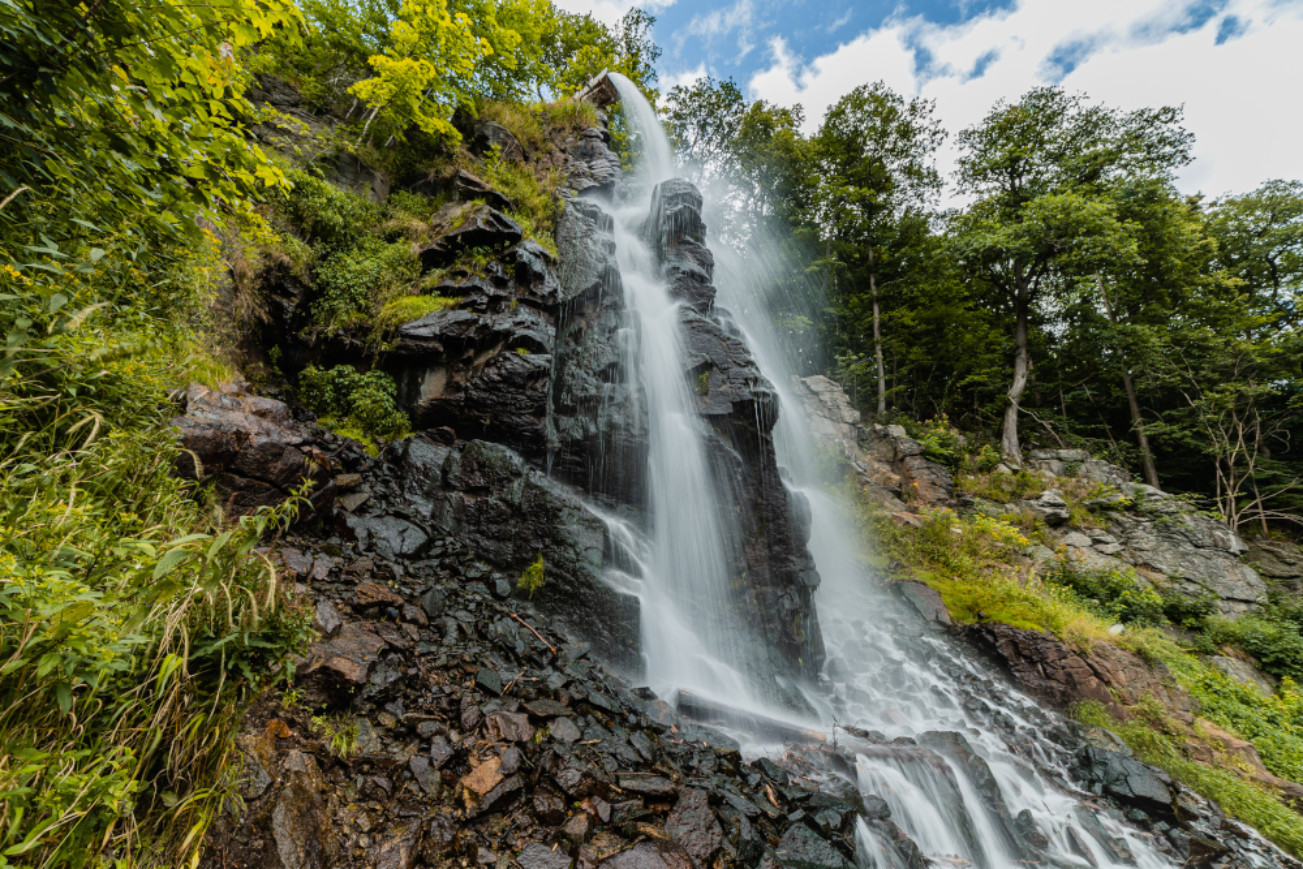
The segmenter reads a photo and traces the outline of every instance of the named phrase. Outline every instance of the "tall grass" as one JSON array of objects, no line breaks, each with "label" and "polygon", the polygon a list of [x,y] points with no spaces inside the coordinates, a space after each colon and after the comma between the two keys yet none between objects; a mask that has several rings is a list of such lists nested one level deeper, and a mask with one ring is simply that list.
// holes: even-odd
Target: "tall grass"
[{"label": "tall grass", "polygon": [[293,514],[293,504],[229,522],[209,499],[171,473],[180,452],[166,419],[175,412],[167,392],[215,368],[199,354],[195,331],[218,277],[214,250],[128,257],[96,248],[0,267],[0,326],[11,338],[0,374],[0,758],[0,867],[193,866],[208,824],[232,793],[231,761],[237,716],[260,688],[276,678],[307,635],[307,617],[293,606],[275,569],[260,549]]}]

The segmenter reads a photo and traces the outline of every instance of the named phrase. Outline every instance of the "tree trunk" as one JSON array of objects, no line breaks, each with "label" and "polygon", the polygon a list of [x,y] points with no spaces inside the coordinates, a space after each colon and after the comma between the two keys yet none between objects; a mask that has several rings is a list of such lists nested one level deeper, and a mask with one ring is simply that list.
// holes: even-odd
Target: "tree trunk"
[{"label": "tree trunk", "polygon": [[882,345],[880,323],[880,307],[876,284],[876,276],[873,251],[870,247],[868,252],[869,262],[869,277],[872,302],[873,324],[873,340],[876,366],[877,388],[877,401],[876,416],[880,420],[886,417],[886,390],[884,360]]},{"label": "tree trunk", "polygon": [[[1156,488],[1160,488],[1156,467],[1145,429],[1132,376],[1124,361],[1122,377],[1128,404],[1130,417],[1137,440],[1141,458],[1143,476],[1147,484]],[[1117,325],[1116,315],[1109,299],[1101,273],[1097,272],[1097,282],[1108,319],[1113,326]]]},{"label": "tree trunk", "polygon": [[1003,457],[1015,467],[1021,468],[1023,461],[1019,443],[1018,429],[1020,402],[1029,378],[1028,330],[1029,310],[1029,287],[1022,283],[1016,287],[1014,303],[1016,319],[1014,377],[1007,394],[1008,400],[1003,423],[1001,445]]}]

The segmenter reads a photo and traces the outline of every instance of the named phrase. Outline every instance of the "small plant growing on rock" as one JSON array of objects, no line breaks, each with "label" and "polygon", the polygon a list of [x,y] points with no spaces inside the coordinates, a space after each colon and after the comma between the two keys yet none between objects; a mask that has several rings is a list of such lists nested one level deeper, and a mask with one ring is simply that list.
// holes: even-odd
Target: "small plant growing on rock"
[{"label": "small plant growing on rock", "polygon": [[341,718],[329,717],[322,715],[312,716],[311,723],[314,731],[318,733],[326,742],[331,753],[342,759],[350,757],[355,751],[357,746],[358,728],[356,721],[346,721]]},{"label": "small plant growing on rock", "polygon": [[518,590],[525,593],[532,599],[535,593],[545,586],[545,567],[543,557],[540,553],[536,560],[523,571],[517,583]]}]

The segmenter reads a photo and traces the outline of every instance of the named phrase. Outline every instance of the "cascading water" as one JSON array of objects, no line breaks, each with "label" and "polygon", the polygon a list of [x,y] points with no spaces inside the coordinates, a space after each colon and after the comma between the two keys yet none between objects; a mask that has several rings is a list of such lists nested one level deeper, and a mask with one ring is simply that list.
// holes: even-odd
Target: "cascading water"
[{"label": "cascading water", "polygon": [[[828,656],[824,680],[806,692],[819,721],[794,720],[790,710],[766,709],[769,716],[824,730],[834,742],[847,724],[880,736],[855,747],[857,783],[862,793],[884,799],[894,822],[936,863],[997,869],[1039,862],[1060,867],[1171,867],[1173,863],[1112,813],[1086,801],[1070,782],[1062,750],[1046,744],[1038,729],[1057,719],[1006,686],[996,686],[961,651],[925,631],[918,616],[901,608],[858,558],[842,508],[821,484],[805,419],[782,351],[760,297],[779,269],[765,259],[775,246],[757,246],[743,255],[717,244],[715,279],[722,317],[730,317],[779,395],[782,410],[774,437],[780,461],[790,474],[791,487],[807,497],[813,519],[809,547],[823,581],[816,598]],[[613,74],[629,128],[641,147],[642,161],[630,196],[615,218],[619,263],[636,335],[628,360],[644,395],[650,423],[648,533],[645,540],[623,523],[611,524],[641,579],[621,577],[641,599],[644,654],[650,686],[671,703],[680,689],[744,710],[761,710],[767,692],[746,660],[746,630],[730,615],[730,564],[737,533],[710,471],[705,431],[682,367],[683,344],[677,306],[641,233],[654,187],[674,173],[672,151],[651,107],[631,81]],[[896,850],[868,821],[859,822],[860,865],[882,869],[903,865]],[[758,738],[747,747],[754,752],[783,750]],[[1031,839],[1041,842],[1033,856],[1020,843]]]},{"label": "cascading water", "polygon": [[651,108],[626,78],[613,74],[611,78],[621,92],[631,127],[639,133],[643,153],[636,182],[641,195],[630,196],[614,216],[617,257],[637,335],[630,347],[629,369],[635,372],[645,401],[649,423],[648,492],[649,542],[642,560],[642,634],[648,682],[657,693],[670,698],[685,690],[749,706],[755,702],[754,692],[739,667],[743,652],[737,641],[743,632],[733,623],[728,605],[731,552],[737,533],[727,525],[713,484],[695,399],[682,373],[683,346],[677,304],[672,298],[642,231],[655,185],[671,176],[673,155]]}]

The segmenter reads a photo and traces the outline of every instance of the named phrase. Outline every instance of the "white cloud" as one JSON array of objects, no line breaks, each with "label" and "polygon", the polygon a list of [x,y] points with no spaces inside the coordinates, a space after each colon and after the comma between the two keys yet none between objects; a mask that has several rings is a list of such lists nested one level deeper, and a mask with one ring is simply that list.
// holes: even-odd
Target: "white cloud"
[{"label": "white cloud", "polygon": [[608,24],[613,24],[632,8],[639,7],[648,12],[654,14],[674,4],[675,0],[554,0],[554,5],[565,11],[575,13],[591,13],[595,19]]},{"label": "white cloud", "polygon": [[[901,94],[935,99],[937,114],[952,134],[979,121],[998,99],[1015,100],[1033,86],[1053,82],[1118,108],[1185,104],[1185,124],[1196,136],[1195,161],[1179,179],[1184,190],[1212,195],[1249,190],[1271,177],[1303,178],[1303,114],[1297,110],[1299,93],[1303,93],[1303,64],[1297,55],[1303,42],[1303,6],[1266,0],[1230,0],[1223,12],[1194,29],[1189,26],[1190,3],[1167,0],[1094,0],[1090,3],[1066,3],[1061,0],[1020,0],[1014,7],[946,27],[899,15],[808,63],[802,63],[779,37],[771,41],[772,63],[749,80],[750,96],[788,105],[799,102],[806,108],[807,127],[815,128],[832,102],[857,85],[882,80]],[[1243,33],[1219,46],[1214,41],[1225,15],[1235,15],[1243,25]],[[952,170],[956,151],[953,137],[940,157],[943,170]],[[1065,76],[1053,58],[1075,56],[1076,65]]]},{"label": "white cloud", "polygon": [[731,6],[714,9],[707,13],[696,15],[678,37],[680,43],[689,36],[699,38],[704,42],[708,54],[712,52],[716,41],[726,36],[736,33],[737,60],[741,60],[755,47],[753,39],[754,9],[752,0],[737,0]]},{"label": "white cloud", "polygon": [[677,73],[659,75],[657,84],[660,91],[667,93],[677,85],[690,86],[699,79],[704,78],[710,73],[703,62],[695,68]]}]

